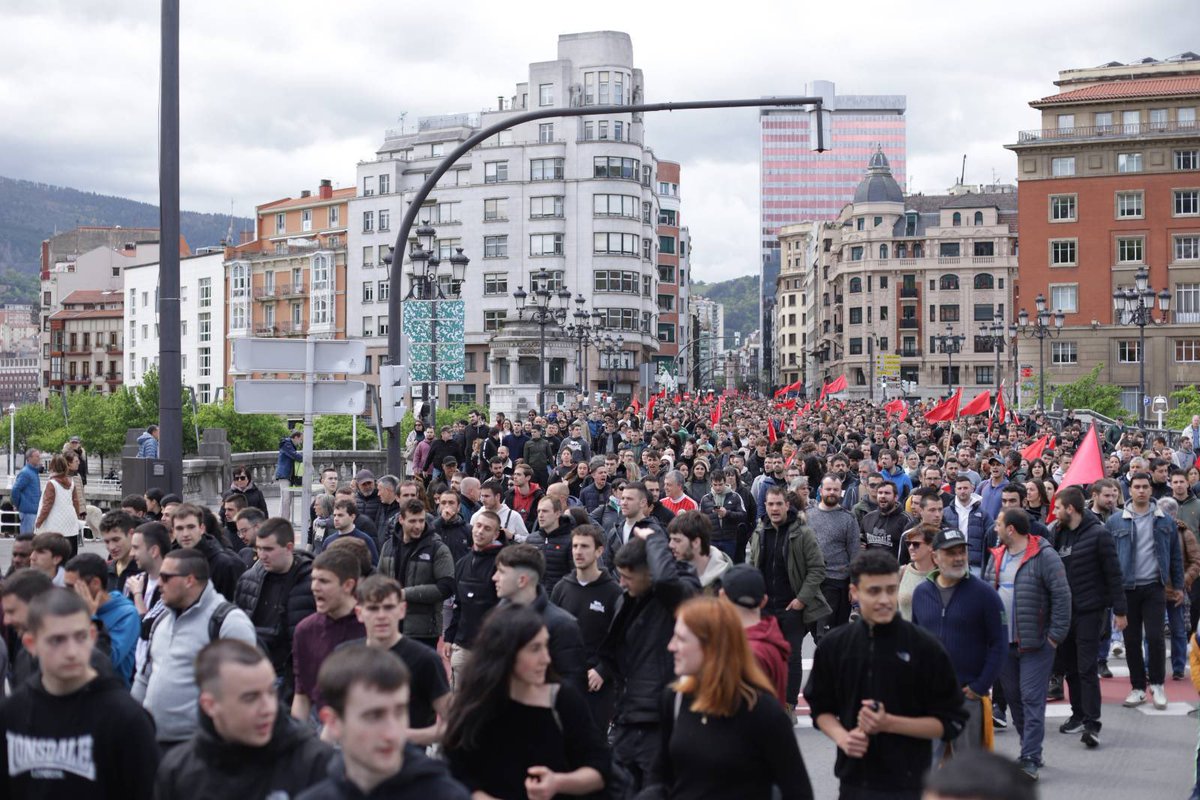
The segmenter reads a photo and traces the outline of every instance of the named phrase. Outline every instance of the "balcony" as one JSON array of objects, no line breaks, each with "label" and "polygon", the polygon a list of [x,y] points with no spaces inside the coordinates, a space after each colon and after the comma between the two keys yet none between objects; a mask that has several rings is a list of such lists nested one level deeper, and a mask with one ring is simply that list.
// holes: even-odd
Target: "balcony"
[{"label": "balcony", "polygon": [[254,335],[262,337],[269,337],[275,335],[277,327],[273,324],[264,324],[260,323],[254,325]]},{"label": "balcony", "polygon": [[917,358],[921,357],[921,350],[918,348],[909,348],[905,349],[903,348],[897,351],[902,358]]},{"label": "balcony", "polygon": [[307,331],[307,325],[304,323],[283,322],[285,323],[278,323],[274,326],[277,335],[286,336],[305,335]]},{"label": "balcony", "polygon": [[122,382],[122,376],[120,373],[110,372],[105,374],[104,380],[109,383],[118,383]]},{"label": "balcony", "polygon": [[1043,144],[1064,141],[1074,141],[1105,139],[1122,139],[1136,137],[1172,137],[1182,135],[1195,136],[1200,130],[1200,126],[1195,122],[1154,122],[1152,123],[1120,124],[1097,126],[1084,126],[1067,128],[1039,129],[1020,131],[1018,135],[1018,144]]},{"label": "balcony", "polygon": [[255,300],[271,302],[281,297],[287,296],[290,292],[291,284],[285,283],[272,286],[255,286],[253,289],[253,296]]},{"label": "balcony", "polygon": [[918,329],[919,325],[919,320],[915,318],[908,318],[899,320],[899,329],[910,330]]},{"label": "balcony", "polygon": [[899,290],[899,294],[902,299],[917,299],[919,290],[917,286],[901,286]]},{"label": "balcony", "polygon": [[106,354],[123,354],[123,346],[119,344],[109,344],[104,347]]}]

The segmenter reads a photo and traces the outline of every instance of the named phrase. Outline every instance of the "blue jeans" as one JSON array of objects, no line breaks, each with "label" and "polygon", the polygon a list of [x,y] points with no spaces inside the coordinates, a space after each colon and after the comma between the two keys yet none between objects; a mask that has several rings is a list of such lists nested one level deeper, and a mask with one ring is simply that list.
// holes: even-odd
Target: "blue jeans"
[{"label": "blue jeans", "polygon": [[1187,653],[1189,633],[1184,605],[1174,605],[1168,600],[1167,605],[1167,619],[1169,624],[1171,645],[1170,653],[1172,672],[1176,674],[1187,674]]},{"label": "blue jeans", "polygon": [[35,529],[35,525],[37,514],[37,512],[25,513],[27,512],[20,512],[20,533],[33,533]]},{"label": "blue jeans", "polygon": [[1046,643],[1039,649],[1022,653],[1014,646],[1010,646],[1001,670],[1000,679],[1021,745],[1020,759],[1041,764],[1045,725],[1045,714],[1048,682],[1054,662],[1055,648]]}]

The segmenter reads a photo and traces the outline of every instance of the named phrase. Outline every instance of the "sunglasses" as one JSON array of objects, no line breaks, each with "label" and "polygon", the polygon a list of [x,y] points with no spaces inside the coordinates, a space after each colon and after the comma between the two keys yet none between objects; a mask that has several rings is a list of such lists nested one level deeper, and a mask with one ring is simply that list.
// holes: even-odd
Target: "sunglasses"
[{"label": "sunglasses", "polygon": [[911,540],[906,543],[909,549],[917,549],[925,545],[925,542],[920,540]]},{"label": "sunglasses", "polygon": [[246,481],[250,480],[248,475],[237,475],[233,477],[234,482]]},{"label": "sunglasses", "polygon": [[182,574],[178,573],[171,573],[160,571],[159,575],[159,579],[160,583],[165,583],[174,578],[181,577],[187,577]]}]

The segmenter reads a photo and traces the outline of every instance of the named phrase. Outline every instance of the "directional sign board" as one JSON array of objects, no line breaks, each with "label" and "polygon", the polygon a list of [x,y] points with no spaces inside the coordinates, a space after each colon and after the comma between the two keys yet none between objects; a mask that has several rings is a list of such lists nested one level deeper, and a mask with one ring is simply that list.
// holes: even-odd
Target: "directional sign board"
[{"label": "directional sign board", "polygon": [[[301,339],[234,338],[232,342],[233,358],[233,369],[238,372],[304,373],[307,369],[306,358],[307,341]],[[315,345],[314,371],[323,374],[362,374],[366,368],[366,343],[361,340],[316,340]]]},{"label": "directional sign board", "polygon": [[[234,407],[238,413],[301,414],[305,413],[305,382],[282,380],[239,380],[235,382]],[[367,406],[367,384],[362,381],[331,381],[317,381],[313,385],[313,414],[326,414],[360,415],[365,413]]]},{"label": "directional sign board", "polygon": [[875,357],[875,365],[876,373],[881,376],[898,378],[900,373],[900,356],[897,354],[877,354]]}]

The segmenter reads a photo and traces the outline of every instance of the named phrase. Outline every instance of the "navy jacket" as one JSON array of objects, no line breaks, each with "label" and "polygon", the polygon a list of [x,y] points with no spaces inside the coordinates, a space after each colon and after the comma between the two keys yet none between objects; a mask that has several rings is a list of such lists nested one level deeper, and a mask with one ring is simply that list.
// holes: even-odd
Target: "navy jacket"
[{"label": "navy jacket", "polygon": [[998,677],[1007,649],[1007,638],[1003,625],[1003,604],[997,592],[986,582],[968,573],[957,585],[948,604],[943,606],[935,572],[914,591],[912,612],[914,623],[932,633],[943,645],[951,659],[960,685],[967,686],[978,695],[986,695]]},{"label": "navy jacket", "polygon": [[[982,501],[976,501],[970,506],[967,525],[968,555],[968,566],[982,571],[989,550],[995,545],[994,518],[982,506]],[[959,530],[959,521],[957,508],[952,502],[943,509],[943,523],[949,527]]]}]

